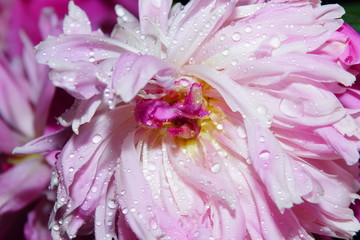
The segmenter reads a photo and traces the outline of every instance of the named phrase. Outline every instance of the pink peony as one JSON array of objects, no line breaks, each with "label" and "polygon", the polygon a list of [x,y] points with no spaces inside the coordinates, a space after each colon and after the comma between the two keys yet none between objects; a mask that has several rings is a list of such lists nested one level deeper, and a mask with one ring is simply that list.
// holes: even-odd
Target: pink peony
[{"label": "pink peony", "polygon": [[[19,31],[25,31],[34,44],[39,43],[44,37],[41,32],[42,29],[39,28],[37,24],[44,8],[52,7],[59,18],[62,19],[67,12],[68,0],[2,0],[0,3],[0,49],[4,49],[12,55],[21,54],[21,40],[19,35]],[[116,15],[113,11],[115,4],[122,4],[133,13],[137,15],[137,0],[112,0],[108,1],[94,0],[76,0],[75,2],[81,7],[87,11],[92,22],[94,28],[100,28],[104,31],[108,31],[116,21]]]},{"label": "pink peony", "polygon": [[118,21],[109,37],[98,31],[92,31],[89,20],[85,13],[71,1],[64,23],[64,33],[58,37],[49,37],[36,48],[38,61],[52,68],[50,78],[55,85],[64,89],[76,98],[74,105],[59,119],[60,123],[73,129],[74,133],[69,140],[65,131],[34,140],[18,150],[24,153],[43,152],[62,148],[56,164],[59,180],[57,199],[50,224],[53,239],[65,239],[93,233],[98,239],[314,239],[313,234],[350,239],[360,227],[349,206],[358,196],[359,185],[357,181],[360,138],[358,108],[348,111],[334,94],[337,86],[351,86],[355,80],[353,73],[323,52],[323,46],[344,23],[340,18],[345,11],[338,5],[320,5],[320,1],[314,0],[231,1],[217,0],[192,1],[185,6],[178,4],[171,7],[171,1],[141,0],[139,4],[140,21],[119,5],[116,9]]},{"label": "pink peony", "polygon": [[[19,239],[15,236],[21,237],[23,224],[21,222],[28,212],[36,219],[47,218],[43,211],[34,211],[29,205],[36,202],[40,199],[46,199],[46,192],[51,179],[51,165],[39,154],[25,156],[12,153],[13,148],[24,144],[30,140],[43,134],[44,131],[53,131],[53,127],[47,126],[47,118],[49,114],[51,102],[55,92],[55,87],[48,81],[48,70],[45,66],[41,66],[36,63],[32,45],[29,39],[24,34],[22,35],[24,44],[22,57],[14,57],[11,61],[0,54],[0,94],[1,98],[0,105],[0,214],[0,239]],[[50,235],[46,224],[38,224],[36,220],[27,223],[27,228],[32,230],[34,236],[43,232],[42,237],[35,238],[39,240],[49,239]],[[35,239],[28,236],[27,239]]]},{"label": "pink peony", "polygon": [[[33,0],[29,1],[15,0],[7,0],[0,3],[0,87],[1,94],[0,109],[0,233],[0,239],[10,239],[47,240],[51,237],[47,224],[55,196],[54,192],[48,189],[51,179],[55,158],[54,154],[30,155],[14,154],[12,149],[46,133],[51,133],[62,128],[54,122],[54,116],[59,116],[59,111],[63,112],[69,98],[68,94],[63,94],[52,85],[48,78],[48,67],[37,64],[33,49],[34,45],[46,36],[59,34],[61,31],[59,22],[52,9],[43,7],[53,6],[59,16],[64,15],[69,1],[51,1]],[[96,27],[115,23],[115,14],[113,10],[114,5],[104,3],[100,1],[78,1],[88,9],[96,9],[92,19]],[[95,15],[101,11],[101,16]]]}]

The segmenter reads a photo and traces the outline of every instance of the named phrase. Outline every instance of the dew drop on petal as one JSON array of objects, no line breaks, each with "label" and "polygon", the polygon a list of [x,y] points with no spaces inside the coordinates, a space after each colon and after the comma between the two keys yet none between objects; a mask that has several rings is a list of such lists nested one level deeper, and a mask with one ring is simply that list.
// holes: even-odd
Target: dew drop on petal
[{"label": "dew drop on petal", "polygon": [[237,135],[241,138],[245,138],[246,137],[246,133],[244,128],[242,127],[238,127],[236,130]]},{"label": "dew drop on petal", "polygon": [[221,130],[225,129],[224,128],[222,124],[218,124],[217,123],[216,128],[221,131]]},{"label": "dew drop on petal", "polygon": [[274,37],[270,39],[268,43],[269,45],[270,46],[274,48],[279,48],[281,44],[281,40],[277,37]]},{"label": "dew drop on petal", "polygon": [[240,41],[241,37],[241,34],[238,32],[234,32],[236,33],[233,33],[232,37],[233,41],[237,42]]},{"label": "dew drop on petal", "polygon": [[91,63],[95,62],[95,58],[92,56],[90,57],[89,58],[89,62],[91,62]]},{"label": "dew drop on petal", "polygon": [[230,53],[229,49],[224,49],[222,53],[224,56],[228,56]]},{"label": "dew drop on petal", "polygon": [[344,61],[346,62],[344,63],[351,64],[353,60],[353,57],[351,56],[347,56],[349,57],[346,57]]},{"label": "dew drop on petal", "polygon": [[117,205],[116,204],[113,200],[109,200],[107,204],[107,206],[111,209],[115,209]]},{"label": "dew drop on petal", "polygon": [[93,135],[92,142],[96,144],[100,142],[102,139],[103,138],[99,135],[95,135],[94,137]]},{"label": "dew drop on petal", "polygon": [[270,158],[270,152],[268,150],[264,150],[262,151],[261,151],[259,155],[259,159],[263,161],[268,161]]},{"label": "dew drop on petal", "polygon": [[125,207],[122,211],[123,214],[127,214],[128,213],[128,209],[126,208]]},{"label": "dew drop on petal", "polygon": [[212,165],[211,170],[213,173],[218,173],[221,169],[221,165],[218,163],[214,163],[216,164]]},{"label": "dew drop on petal", "polygon": [[150,222],[150,228],[153,230],[157,229],[158,225],[156,221],[152,220]]},{"label": "dew drop on petal", "polygon": [[262,114],[266,114],[267,112],[267,108],[263,105],[259,105],[259,107],[258,105],[256,109],[258,113]]},{"label": "dew drop on petal", "polygon": [[148,165],[148,169],[151,171],[155,171],[157,168],[156,164],[155,164],[151,162],[149,162]]},{"label": "dew drop on petal", "polygon": [[247,33],[253,32],[251,31],[253,30],[251,26],[247,26],[244,31]]},{"label": "dew drop on petal", "polygon": [[59,231],[60,230],[60,226],[58,224],[54,224],[56,225],[53,225],[52,229],[55,231]]},{"label": "dew drop on petal", "polygon": [[73,167],[69,167],[68,171],[71,172],[75,171],[74,170],[74,168]]},{"label": "dew drop on petal", "polygon": [[235,66],[236,65],[238,64],[238,61],[235,59],[231,61],[231,65]]}]

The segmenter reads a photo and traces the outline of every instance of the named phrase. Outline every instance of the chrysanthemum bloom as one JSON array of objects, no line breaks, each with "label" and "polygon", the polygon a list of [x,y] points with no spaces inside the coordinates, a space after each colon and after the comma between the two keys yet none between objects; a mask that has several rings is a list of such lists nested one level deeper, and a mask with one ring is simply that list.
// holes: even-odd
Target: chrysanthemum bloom
[{"label": "chrysanthemum bloom", "polygon": [[349,205],[357,197],[358,155],[360,133],[358,115],[346,110],[335,95],[333,90],[338,86],[352,86],[356,77],[319,50],[342,25],[343,9],[337,5],[321,6],[319,1],[293,0],[254,1],[214,0],[192,1],[184,7],[176,3],[171,9],[171,1],[142,0],[139,4],[139,20],[120,7],[116,8],[118,22],[109,38],[98,31],[92,32],[86,14],[72,3],[64,24],[64,34],[58,37],[50,37],[36,48],[38,61],[49,65],[53,70],[50,75],[54,84],[65,89],[78,100],[60,119],[61,124],[72,127],[74,133],[67,142],[61,133],[39,139],[22,148],[22,152],[47,151],[64,144],[56,165],[59,176],[59,186],[51,224],[53,239],[68,238],[94,231],[97,239],[313,239],[312,233],[349,239],[360,227]]}]

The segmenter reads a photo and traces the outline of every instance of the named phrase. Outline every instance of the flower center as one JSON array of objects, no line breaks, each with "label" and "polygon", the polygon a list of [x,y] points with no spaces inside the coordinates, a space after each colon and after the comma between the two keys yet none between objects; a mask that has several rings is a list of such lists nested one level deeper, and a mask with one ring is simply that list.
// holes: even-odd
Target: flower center
[{"label": "flower center", "polygon": [[206,103],[203,97],[203,85],[196,82],[191,78],[183,77],[175,82],[174,89],[170,90],[162,88],[163,89],[153,89],[149,88],[144,90],[147,96],[158,96],[153,99],[144,99],[137,103],[135,110],[135,117],[137,122],[142,126],[148,128],[166,128],[169,133],[173,136],[187,139],[195,137],[200,133],[200,120],[210,114],[205,108]]}]

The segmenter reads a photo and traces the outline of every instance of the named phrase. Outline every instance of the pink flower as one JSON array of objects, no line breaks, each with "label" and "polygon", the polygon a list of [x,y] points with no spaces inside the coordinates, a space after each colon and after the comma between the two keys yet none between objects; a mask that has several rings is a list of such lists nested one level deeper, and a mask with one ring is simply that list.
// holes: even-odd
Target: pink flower
[{"label": "pink flower", "polygon": [[[16,239],[15,234],[21,234],[21,219],[26,211],[24,209],[37,200],[45,197],[44,193],[48,186],[51,178],[51,168],[42,155],[17,155],[12,153],[13,148],[24,144],[30,140],[41,135],[45,131],[51,131],[52,129],[46,126],[50,106],[55,90],[54,86],[48,81],[48,69],[44,66],[40,66],[36,63],[32,45],[27,37],[22,34],[24,45],[24,53],[21,59],[19,56],[11,61],[0,55],[0,89],[1,93],[0,110],[0,193],[0,238],[3,239]],[[27,227],[33,229],[34,235],[38,231],[46,231],[46,225],[33,226],[30,222]],[[49,238],[49,230],[46,234],[38,240]],[[40,217],[37,213],[31,213],[35,216]]]},{"label": "pink flower", "polygon": [[[21,54],[21,40],[19,35],[19,31],[25,31],[34,44],[39,43],[45,36],[40,32],[44,29],[40,29],[37,24],[40,20],[41,12],[50,7],[53,8],[57,16],[62,20],[67,10],[69,0],[59,0],[55,1],[51,0],[3,0],[0,4],[0,24],[5,25],[0,28],[0,49],[2,49],[2,44],[4,44],[3,48],[11,55],[17,55]],[[95,29],[101,27],[103,31],[108,31],[116,21],[116,16],[113,10],[116,3],[117,4],[122,4],[132,12],[136,14],[137,0],[115,0],[111,1],[89,0],[76,0],[75,2],[81,7],[87,11]]]},{"label": "pink flower", "polygon": [[[57,17],[49,7],[54,7],[58,16],[64,16],[69,1],[48,1],[34,0],[30,1],[14,0],[0,2],[0,89],[2,99],[0,105],[0,223],[0,239],[11,239],[46,240],[51,238],[47,224],[54,199],[48,187],[51,181],[53,167],[55,160],[54,154],[34,155],[24,155],[12,153],[15,146],[19,146],[45,133],[51,133],[59,129],[58,125],[54,124],[53,116],[59,116],[58,111],[64,108],[69,97],[57,89],[55,97],[55,88],[48,79],[48,67],[37,65],[33,51],[33,45],[48,35],[58,35],[61,31],[57,28],[59,24]],[[89,10],[95,27],[104,27],[115,24],[115,14],[113,10],[114,5],[98,1],[79,1],[80,5]],[[56,185],[55,177],[51,184]],[[137,1],[133,1],[134,6]]]},{"label": "pink flower", "polygon": [[97,239],[313,239],[313,234],[350,239],[360,227],[359,223],[349,206],[358,196],[359,185],[357,181],[360,140],[359,118],[344,108],[332,89],[340,84],[349,87],[355,82],[355,76],[322,52],[321,48],[342,25],[343,9],[337,5],[322,5],[316,0],[231,1],[217,0],[192,1],[185,6],[178,4],[171,7],[171,1],[141,0],[139,4],[140,21],[122,7],[117,7],[118,23],[109,37],[98,31],[92,31],[87,15],[71,1],[64,23],[64,33],[58,37],[49,37],[37,47],[37,58],[40,63],[48,64],[53,70],[49,76],[54,84],[66,90],[78,100],[59,120],[63,125],[72,127],[75,133],[68,140],[62,132],[35,140],[22,148],[23,153],[44,152],[63,146],[56,165],[59,176],[59,185],[51,225],[53,239],[69,238],[94,232]]}]

